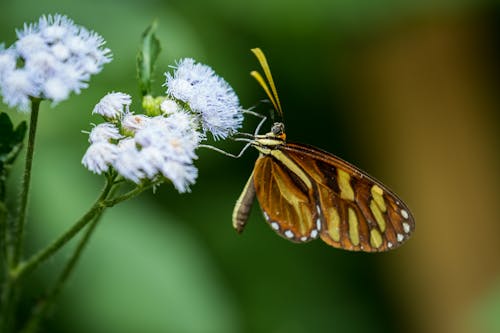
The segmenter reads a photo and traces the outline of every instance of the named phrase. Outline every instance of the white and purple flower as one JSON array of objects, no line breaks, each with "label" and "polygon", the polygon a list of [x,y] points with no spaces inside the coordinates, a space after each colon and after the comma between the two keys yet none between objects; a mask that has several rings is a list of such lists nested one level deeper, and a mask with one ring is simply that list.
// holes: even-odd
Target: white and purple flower
[{"label": "white and purple flower", "polygon": [[173,98],[177,99],[186,103],[192,111],[196,113],[200,118],[203,131],[212,133],[214,139],[224,139],[238,130],[242,125],[243,119],[243,115],[238,98],[231,86],[221,77],[216,74],[209,66],[203,64],[197,63],[191,58],[185,58],[178,62],[173,74],[169,73],[165,73],[166,79],[165,85],[167,88],[167,94]]},{"label": "white and purple flower", "polygon": [[101,71],[104,64],[111,61],[111,53],[109,49],[104,47],[105,41],[100,35],[74,23],[71,19],[63,15],[55,14],[41,17],[37,23],[25,24],[23,29],[17,31],[18,40],[7,49],[0,48],[0,89],[4,102],[11,107],[17,107],[22,111],[29,111],[30,99],[35,98],[48,99],[55,103],[66,100],[72,92],[79,94],[82,89],[87,88],[90,76]]},{"label": "white and purple flower", "polygon": [[[195,151],[206,138],[206,132],[210,132],[215,139],[224,139],[238,130],[242,125],[243,113],[237,96],[227,82],[216,74],[210,67],[197,63],[192,59],[184,59],[179,62],[173,74],[166,73],[167,95],[155,112],[150,112],[146,115],[130,111],[131,97],[123,93],[112,93],[105,96],[95,107],[93,113],[103,116],[107,122],[97,126],[91,131],[89,140],[91,144],[82,162],[88,169],[96,173],[107,171],[107,166],[111,167],[124,178],[138,184],[148,181],[158,184],[166,179],[170,180],[176,189],[181,193],[189,191],[189,186],[195,183],[199,171],[193,164],[197,156]],[[103,148],[102,143],[113,145],[117,148],[111,152],[109,160],[102,157]]]},{"label": "white and purple flower", "polygon": [[[197,176],[197,170],[193,163],[197,156],[195,152],[204,136],[198,130],[197,120],[195,116],[182,110],[173,111],[167,115],[149,117],[142,114],[135,114],[127,110],[127,112],[118,112],[111,117],[105,112],[94,112],[101,114],[111,121],[102,123],[94,127],[89,134],[90,145],[82,161],[83,165],[93,172],[99,174],[108,171],[110,167],[126,179],[138,184],[146,180],[154,182],[160,182],[164,179],[169,179],[180,193],[188,191],[190,185],[194,184]],[[103,100],[98,103],[102,106]]]}]

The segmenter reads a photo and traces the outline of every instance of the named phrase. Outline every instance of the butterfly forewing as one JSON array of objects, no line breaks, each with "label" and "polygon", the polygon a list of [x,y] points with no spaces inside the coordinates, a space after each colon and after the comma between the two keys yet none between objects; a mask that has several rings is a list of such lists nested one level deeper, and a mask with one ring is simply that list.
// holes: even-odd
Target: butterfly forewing
[{"label": "butterfly forewing", "polygon": [[332,246],[349,250],[370,252],[384,251],[398,247],[410,236],[414,229],[414,221],[408,208],[395,194],[382,184],[354,166],[329,153],[307,145],[289,143],[275,147],[257,160],[255,167],[254,182],[258,200],[271,227],[284,237],[296,241],[306,241],[320,235],[323,241]]}]

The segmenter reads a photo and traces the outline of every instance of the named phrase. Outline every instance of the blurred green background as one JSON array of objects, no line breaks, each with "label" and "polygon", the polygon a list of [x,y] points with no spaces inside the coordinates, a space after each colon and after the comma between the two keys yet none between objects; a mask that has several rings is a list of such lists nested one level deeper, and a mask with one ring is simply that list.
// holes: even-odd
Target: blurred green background
[{"label": "blurred green background", "polygon": [[[211,151],[199,151],[199,179],[189,194],[179,195],[170,185],[114,208],[105,215],[44,330],[49,332],[500,332],[500,210],[499,108],[500,5],[494,2],[474,1],[309,0],[197,1],[125,0],[50,1],[4,0],[0,2],[0,39],[10,45],[15,39],[14,29],[47,13],[62,13],[104,36],[115,60],[91,80],[90,88],[53,108],[43,104],[40,118],[27,237],[30,253],[43,246],[73,222],[94,201],[103,181],[83,168],[80,161],[88,145],[85,133],[98,118],[90,116],[93,106],[106,92],[121,91],[133,95],[137,109],[139,96],[135,75],[135,59],[141,32],[156,18],[163,50],[158,67],[157,92],[162,93],[163,73],[179,57],[192,57],[211,66],[233,86],[245,107],[256,105],[265,96],[248,72],[259,67],[249,49],[258,46],[267,54],[282,101],[289,140],[314,144],[354,163],[386,183],[404,198],[416,217],[417,229],[413,239],[396,251],[376,255],[353,253],[333,249],[318,241],[299,246],[281,239],[267,226],[256,205],[244,234],[238,236],[231,227],[231,215],[234,203],[252,169],[257,152],[249,151],[237,161]],[[32,276],[23,299],[24,309],[35,300],[44,286],[51,283],[69,254],[66,250]],[[242,147],[235,142],[219,143],[225,150],[236,152]],[[251,133],[258,121],[248,118],[244,129]],[[258,111],[267,114],[270,105],[259,104]],[[17,121],[26,117],[10,110]],[[19,187],[16,178],[10,188]]]}]

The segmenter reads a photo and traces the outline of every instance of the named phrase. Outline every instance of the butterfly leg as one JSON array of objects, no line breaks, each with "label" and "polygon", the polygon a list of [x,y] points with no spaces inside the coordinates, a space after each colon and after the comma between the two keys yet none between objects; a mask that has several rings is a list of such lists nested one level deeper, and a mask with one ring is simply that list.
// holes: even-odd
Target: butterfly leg
[{"label": "butterfly leg", "polygon": [[[207,148],[215,151],[229,157],[236,158],[240,158],[247,149],[251,146],[251,142],[248,142],[243,148],[237,155],[230,153],[216,147],[210,145],[200,144],[199,147],[203,148]],[[243,141],[241,140],[235,140],[238,141]]]}]

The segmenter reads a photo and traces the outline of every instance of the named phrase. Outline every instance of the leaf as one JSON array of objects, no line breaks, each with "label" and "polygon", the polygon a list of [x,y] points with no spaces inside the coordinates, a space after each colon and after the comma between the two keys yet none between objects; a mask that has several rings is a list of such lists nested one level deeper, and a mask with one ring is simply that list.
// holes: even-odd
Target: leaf
[{"label": "leaf", "polygon": [[155,34],[157,24],[155,20],[143,33],[142,36],[140,48],[137,58],[137,71],[141,93],[143,96],[151,94],[151,83],[153,79],[154,66],[161,50],[160,42],[159,41]]},{"label": "leaf", "polygon": [[0,201],[4,201],[5,191],[5,184],[8,174],[9,169],[14,162],[22,148],[27,128],[26,121],[21,122],[15,129],[11,120],[6,113],[0,113],[0,185]]}]

